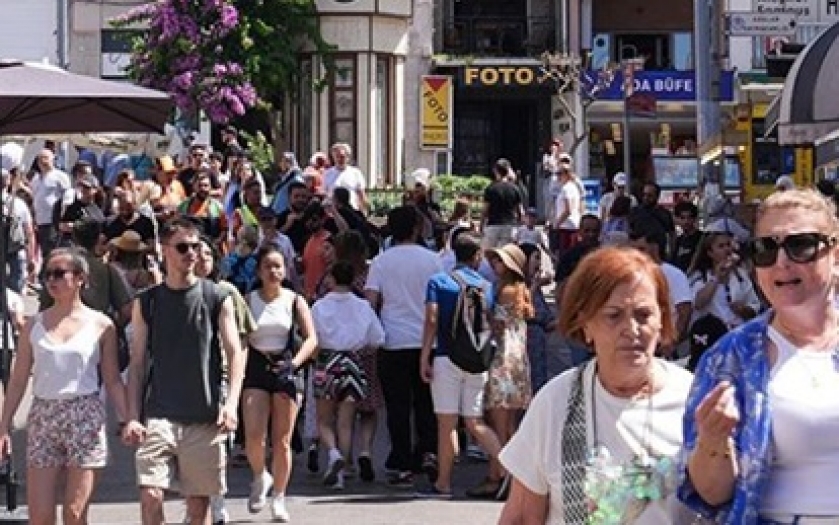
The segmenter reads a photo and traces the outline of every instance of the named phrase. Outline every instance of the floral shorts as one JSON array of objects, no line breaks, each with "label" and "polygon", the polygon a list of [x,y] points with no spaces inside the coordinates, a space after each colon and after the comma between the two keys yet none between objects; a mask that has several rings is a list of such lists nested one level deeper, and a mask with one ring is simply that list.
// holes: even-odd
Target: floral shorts
[{"label": "floral shorts", "polygon": [[106,466],[108,453],[106,429],[106,409],[98,393],[69,399],[51,400],[34,398],[27,422],[27,466],[33,468],[73,467],[78,468],[102,468]]}]

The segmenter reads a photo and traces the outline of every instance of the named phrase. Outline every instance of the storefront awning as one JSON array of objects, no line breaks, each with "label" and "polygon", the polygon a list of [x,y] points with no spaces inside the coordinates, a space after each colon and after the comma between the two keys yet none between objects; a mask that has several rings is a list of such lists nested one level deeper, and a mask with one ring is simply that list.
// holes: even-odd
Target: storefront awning
[{"label": "storefront awning", "polygon": [[767,138],[776,134],[780,115],[780,109],[782,93],[774,98],[767,108],[764,118],[765,127],[764,128],[764,138]]},{"label": "storefront awning", "polygon": [[819,138],[839,128],[839,97],[836,93],[836,87],[839,83],[839,22],[825,30],[805,48],[797,58],[787,76],[781,96],[779,106],[778,131],[779,143],[783,145],[812,145]]},{"label": "storefront awning", "polygon": [[839,162],[839,129],[819,139],[815,143],[815,163],[816,167]]}]

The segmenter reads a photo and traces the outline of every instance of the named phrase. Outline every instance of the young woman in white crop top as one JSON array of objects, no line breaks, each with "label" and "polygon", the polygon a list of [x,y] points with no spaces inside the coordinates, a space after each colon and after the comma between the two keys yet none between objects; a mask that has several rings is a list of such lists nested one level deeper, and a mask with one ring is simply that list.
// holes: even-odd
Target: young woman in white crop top
[{"label": "young woman in white crop top", "polygon": [[[290,442],[303,388],[303,381],[299,371],[304,364],[316,354],[317,342],[311,312],[303,297],[282,286],[286,273],[284,256],[276,245],[268,244],[260,248],[256,254],[258,276],[263,286],[248,295],[246,299],[257,327],[248,337],[249,344],[248,357],[243,385],[243,409],[246,453],[253,473],[248,509],[253,514],[260,512],[267,504],[267,497],[272,488],[274,493],[271,508],[274,519],[285,523],[289,518],[284,496],[291,472],[291,453]],[[267,471],[265,461],[265,443],[270,419],[272,426],[271,432],[273,455],[273,478]],[[302,342],[297,349],[293,343],[296,329],[301,334]]]},{"label": "young woman in white crop top", "polygon": [[124,386],[119,376],[115,326],[107,316],[82,304],[80,293],[88,278],[88,265],[82,254],[75,250],[57,249],[48,257],[45,274],[47,289],[55,304],[31,319],[22,330],[0,422],[0,454],[5,458],[11,454],[10,428],[31,374],[34,398],[27,422],[28,439],[27,454],[27,504],[32,523],[55,523],[57,501],[55,487],[60,472],[66,469],[68,473],[64,491],[63,524],[87,524],[87,513],[95,482],[96,471],[107,465],[106,411],[99,394],[99,372],[119,418],[124,421],[128,416]]}]

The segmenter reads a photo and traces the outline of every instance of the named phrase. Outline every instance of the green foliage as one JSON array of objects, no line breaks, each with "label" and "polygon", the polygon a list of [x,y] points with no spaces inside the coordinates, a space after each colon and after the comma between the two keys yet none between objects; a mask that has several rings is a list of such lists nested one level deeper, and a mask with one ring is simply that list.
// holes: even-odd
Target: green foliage
[{"label": "green foliage", "polygon": [[267,174],[273,171],[275,166],[274,161],[274,151],[272,145],[261,131],[257,131],[254,135],[243,130],[240,130],[240,134],[244,139],[247,149],[251,155],[253,165],[261,174]]},{"label": "green foliage", "polygon": [[[457,199],[464,198],[470,201],[470,211],[473,218],[478,218],[483,203],[482,199],[484,190],[492,182],[488,177],[481,175],[464,176],[454,175],[440,175],[433,178],[433,189],[434,199],[440,206],[445,217],[451,215]],[[405,194],[405,189],[371,189],[367,191],[370,197],[372,215],[381,217],[386,215],[389,210],[400,205]]]}]

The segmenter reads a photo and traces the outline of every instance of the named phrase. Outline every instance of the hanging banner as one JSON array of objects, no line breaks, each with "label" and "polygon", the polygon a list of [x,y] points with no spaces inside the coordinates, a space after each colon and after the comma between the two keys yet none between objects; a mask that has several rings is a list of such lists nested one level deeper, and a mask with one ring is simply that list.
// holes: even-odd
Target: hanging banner
[{"label": "hanging banner", "polygon": [[435,75],[422,77],[420,102],[421,106],[420,110],[421,120],[420,147],[424,149],[437,150],[447,150],[451,148],[452,138],[453,85],[451,76],[444,76]]}]

